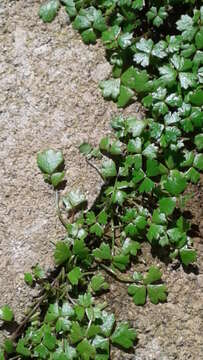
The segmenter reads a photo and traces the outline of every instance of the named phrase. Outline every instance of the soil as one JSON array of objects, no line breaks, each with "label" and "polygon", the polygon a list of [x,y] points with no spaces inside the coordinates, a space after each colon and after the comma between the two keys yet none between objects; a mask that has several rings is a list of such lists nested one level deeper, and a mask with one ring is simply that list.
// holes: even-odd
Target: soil
[{"label": "soil", "polygon": [[[36,155],[38,151],[48,148],[61,149],[65,157],[67,185],[65,190],[79,188],[88,196],[91,205],[100,189],[101,180],[92,168],[88,166],[78,152],[78,147],[81,142],[88,141],[96,145],[104,134],[110,133],[110,119],[117,111],[115,104],[104,101],[98,88],[98,81],[108,77],[112,69],[104,57],[104,51],[100,43],[95,46],[87,46],[83,44],[78,34],[74,32],[65,13],[62,10],[52,24],[43,24],[37,15],[40,1],[32,0],[6,0],[0,3],[0,155],[0,287],[1,291],[0,306],[7,303],[14,309],[17,322],[21,319],[24,311],[35,292],[24,285],[24,272],[28,271],[38,262],[47,270],[53,266],[52,255],[53,243],[64,236],[63,229],[57,218],[55,210],[55,201],[53,192],[44,181],[36,165]],[[113,349],[110,359],[155,360],[198,360],[203,358],[203,343],[202,339],[203,327],[203,215],[202,210],[203,198],[203,177],[199,186],[192,189],[194,195],[187,209],[191,211],[195,234],[194,245],[198,251],[197,268],[190,268],[187,272],[177,264],[177,270],[170,264],[166,264],[152,255],[147,244],[143,250],[143,259],[147,264],[156,263],[160,265],[169,290],[168,303],[156,306],[147,303],[144,307],[136,307],[127,295],[125,286],[111,283],[111,292],[107,299],[118,318],[127,320],[138,329],[139,340],[133,353],[125,354]],[[138,112],[141,117],[140,108],[136,102],[127,112]],[[145,269],[144,262],[137,267]]]}]

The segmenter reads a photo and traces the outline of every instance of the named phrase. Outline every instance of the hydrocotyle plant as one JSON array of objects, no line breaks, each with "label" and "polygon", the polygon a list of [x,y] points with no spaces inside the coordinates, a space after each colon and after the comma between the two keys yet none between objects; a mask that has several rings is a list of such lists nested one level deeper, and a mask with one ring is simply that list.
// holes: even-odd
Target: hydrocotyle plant
[{"label": "hydrocotyle plant", "polygon": [[[53,188],[56,194],[57,213],[66,231],[66,237],[55,244],[54,256],[56,267],[51,274],[46,274],[37,263],[32,272],[25,274],[25,281],[29,286],[40,285],[41,293],[13,334],[4,343],[0,352],[0,360],[11,358],[21,359],[32,358],[61,360],[76,359],[87,359],[106,360],[111,358],[111,345],[127,350],[135,345],[137,338],[136,331],[126,322],[117,322],[113,314],[108,311],[107,303],[103,301],[102,294],[110,290],[109,279],[111,275],[116,281],[126,283],[126,293],[137,306],[144,306],[148,300],[153,304],[167,301],[167,288],[162,279],[162,273],[157,266],[147,266],[143,274],[136,269],[137,260],[140,256],[143,243],[147,241],[158,255],[163,248],[166,256],[172,262],[175,258],[185,267],[195,262],[197,257],[190,234],[191,224],[184,216],[184,207],[188,197],[185,191],[190,183],[197,184],[203,169],[203,88],[203,8],[200,1],[183,1],[103,0],[99,1],[81,0],[51,0],[41,6],[39,14],[44,22],[52,22],[62,5],[73,22],[73,27],[79,31],[85,44],[95,43],[99,36],[106,49],[106,55],[112,66],[112,77],[99,83],[103,96],[114,101],[122,108],[133,102],[137,96],[147,111],[144,119],[138,119],[134,116],[127,117],[119,116],[112,119],[112,136],[102,138],[98,147],[94,148],[88,143],[82,143],[79,149],[88,162],[101,176],[103,183],[100,195],[91,208],[87,209],[87,199],[78,191],[71,191],[61,198],[60,189],[65,178],[63,152],[50,149],[38,153],[37,163],[46,180]],[[10,307],[6,305],[0,309],[0,319],[7,323],[13,321],[14,316]],[[102,163],[99,169],[94,163],[95,158]]]}]

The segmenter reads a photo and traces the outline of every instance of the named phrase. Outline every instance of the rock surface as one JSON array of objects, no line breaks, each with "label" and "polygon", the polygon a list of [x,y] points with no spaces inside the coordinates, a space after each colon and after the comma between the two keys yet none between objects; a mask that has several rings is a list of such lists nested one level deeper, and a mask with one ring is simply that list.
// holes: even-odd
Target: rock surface
[{"label": "rock surface", "polygon": [[[89,141],[94,144],[98,144],[100,137],[110,132],[109,120],[117,110],[116,105],[104,101],[98,89],[98,81],[109,76],[111,69],[104,56],[104,51],[100,45],[88,46],[83,44],[78,34],[74,32],[65,15],[62,11],[52,24],[43,24],[37,16],[40,1],[32,0],[22,1],[6,0],[0,4],[0,171],[0,287],[1,291],[0,306],[6,303],[12,306],[16,314],[16,320],[20,319],[33,294],[23,283],[24,272],[29,271],[34,264],[38,262],[47,269],[52,267],[52,246],[51,242],[63,237],[63,230],[57,218],[54,206],[55,202],[52,190],[45,184],[36,164],[36,153],[50,147],[63,150],[66,166],[67,190],[71,188],[81,188],[92,202],[99,191],[101,183],[96,173],[89,167],[78,153],[78,145],[83,141]],[[156,263],[161,266],[169,292],[168,303],[155,306],[147,303],[144,307],[136,307],[127,293],[126,287],[111,282],[111,293],[106,296],[110,308],[114,310],[119,319],[128,321],[138,329],[139,340],[134,352],[125,354],[113,349],[110,359],[121,360],[198,360],[203,358],[202,336],[203,330],[203,303],[202,299],[203,289],[203,217],[202,209],[203,199],[202,180],[199,186],[192,189],[194,196],[188,207],[192,214],[192,222],[198,226],[194,243],[198,251],[198,275],[194,274],[194,269],[190,268],[187,272],[180,266],[176,271],[170,264],[166,264],[156,257],[152,256],[147,245],[143,249],[143,258],[148,265]],[[136,104],[126,109],[127,113],[136,111],[140,108]],[[144,263],[139,263],[136,269],[145,270]]]}]

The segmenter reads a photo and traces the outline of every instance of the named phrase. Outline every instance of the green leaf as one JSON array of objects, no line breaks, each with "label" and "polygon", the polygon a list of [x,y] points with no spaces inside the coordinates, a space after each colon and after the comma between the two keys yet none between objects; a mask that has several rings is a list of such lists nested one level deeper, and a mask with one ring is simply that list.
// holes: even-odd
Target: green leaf
[{"label": "green leaf", "polygon": [[197,33],[195,37],[195,42],[197,49],[203,49],[203,28],[200,28],[200,29]]},{"label": "green leaf", "polygon": [[129,88],[125,86],[121,85],[120,88],[120,93],[119,95],[117,104],[119,108],[125,107],[129,102],[130,100],[134,95],[134,91]]},{"label": "green leaf", "polygon": [[40,344],[36,346],[34,350],[34,356],[40,359],[46,359],[48,357],[49,353],[48,349],[42,344]]},{"label": "green leaf", "polygon": [[131,45],[133,38],[133,34],[128,32],[127,32],[123,33],[123,34],[119,36],[118,41],[118,43],[121,48],[121,49],[125,49]]},{"label": "green leaf", "polygon": [[33,282],[33,277],[31,273],[25,273],[24,276],[24,281],[30,286],[32,286]]},{"label": "green leaf", "polygon": [[91,27],[91,22],[88,18],[87,16],[79,15],[77,15],[73,23],[73,28],[77,30],[83,30],[87,29]]},{"label": "green leaf", "polygon": [[187,249],[189,248],[185,247],[181,249],[180,250],[180,255],[182,263],[186,266],[187,266],[192,263],[196,261],[197,260],[197,256],[196,251],[192,249]]},{"label": "green leaf", "polygon": [[[14,353],[15,350],[14,345],[12,340],[8,339],[7,338],[4,342],[4,349],[7,354],[11,354]],[[0,360],[1,360],[1,356],[0,355]],[[0,352],[1,354],[1,350]]]},{"label": "green leaf", "polygon": [[57,302],[53,303],[55,304],[50,304],[48,308],[47,312],[45,316],[45,322],[51,323],[57,320],[59,316],[59,307]]},{"label": "green leaf", "polygon": [[91,344],[88,340],[84,339],[77,345],[77,350],[81,357],[81,359],[87,360],[91,359],[95,359],[96,352],[95,347],[91,345]]},{"label": "green leaf", "polygon": [[52,22],[54,19],[56,15],[59,8],[60,4],[58,0],[49,0],[49,1],[42,5],[41,6],[39,11],[39,15],[41,19],[45,22]]},{"label": "green leaf", "polygon": [[84,333],[84,328],[83,330],[78,322],[72,322],[72,326],[70,336],[71,343],[74,344],[78,342],[83,339]]},{"label": "green leaf", "polygon": [[38,166],[43,173],[51,175],[56,172],[57,169],[63,164],[64,160],[63,155],[61,151],[57,151],[50,149],[51,150],[46,150],[40,153],[38,153],[37,158],[37,162]]},{"label": "green leaf", "polygon": [[157,146],[153,144],[149,144],[143,151],[142,154],[146,157],[150,159],[156,158],[157,156],[158,148]]},{"label": "green leaf", "polygon": [[102,334],[107,337],[109,337],[112,332],[112,330],[114,326],[115,321],[115,317],[114,314],[110,314],[105,311],[102,311],[102,320],[103,324],[99,327],[101,327]]},{"label": "green leaf", "polygon": [[197,79],[196,75],[188,72],[189,73],[185,72],[180,72],[179,75],[180,84],[183,89],[188,89],[190,87],[195,87],[196,85],[196,79]]},{"label": "green leaf", "polygon": [[84,239],[77,239],[74,241],[73,250],[73,254],[77,256],[82,260],[86,258],[87,257],[89,253],[89,249],[85,244]]},{"label": "green leaf", "polygon": [[160,302],[165,302],[167,299],[167,289],[165,285],[148,285],[147,287],[147,291],[151,302],[154,304],[158,304]]},{"label": "green leaf", "polygon": [[176,198],[174,197],[165,197],[161,199],[160,198],[159,203],[160,211],[165,214],[167,215],[167,216],[172,214],[176,206]]},{"label": "green leaf", "polygon": [[136,256],[139,249],[141,248],[140,243],[137,242],[130,239],[131,238],[126,238],[126,240],[125,240],[123,245],[122,250],[124,254],[125,255],[129,255],[129,254],[133,256]]},{"label": "green leaf", "polygon": [[111,337],[111,340],[114,345],[118,345],[124,348],[124,349],[128,349],[132,347],[134,342],[135,341],[137,336],[136,333],[134,329],[129,328],[129,325],[126,323],[120,323],[116,328],[114,332]]},{"label": "green leaf", "polygon": [[139,93],[139,92],[143,92],[147,90],[147,85],[149,77],[146,71],[140,71],[134,68],[134,67],[130,67],[122,74],[121,81],[123,85],[136,91]]},{"label": "green leaf", "polygon": [[150,227],[147,233],[147,238],[151,244],[153,241],[153,240],[157,241],[160,237],[163,233],[164,235],[164,226],[156,224],[151,223]]},{"label": "green leaf", "polygon": [[111,252],[110,248],[108,244],[103,243],[99,246],[101,247],[94,250],[93,251],[93,255],[97,258],[103,260],[111,260],[112,256],[111,257]]},{"label": "green leaf", "polygon": [[102,226],[98,223],[93,224],[90,228],[90,233],[92,233],[101,238],[103,234],[104,231]]},{"label": "green leaf", "polygon": [[155,183],[150,179],[147,177],[146,177],[139,187],[139,192],[141,193],[145,193],[143,192],[147,193],[151,192],[155,187]]},{"label": "green leaf", "polygon": [[84,207],[86,206],[87,202],[85,195],[80,192],[80,190],[73,191],[72,189],[64,198],[63,196],[63,202],[65,206],[67,211],[69,211],[73,209]]},{"label": "green leaf", "polygon": [[113,98],[111,99],[116,100],[118,98],[120,91],[120,79],[112,79],[108,80],[105,80],[101,81],[99,85],[102,90],[102,95],[103,93],[104,98]]},{"label": "green leaf", "polygon": [[[97,350],[98,348],[100,353],[101,351],[101,358],[96,357],[95,359],[98,360],[108,360],[109,358],[109,339],[107,339],[98,335],[94,338],[92,344]],[[103,357],[103,356],[107,356],[108,357]]]},{"label": "green leaf", "polygon": [[54,253],[54,257],[56,265],[60,265],[64,263],[70,258],[71,254],[70,248],[69,248],[68,244],[62,241],[60,241],[56,244],[56,248]]},{"label": "green leaf", "polygon": [[97,37],[93,29],[91,28],[88,29],[83,31],[81,35],[83,40],[85,44],[95,44],[96,42]]},{"label": "green leaf", "polygon": [[106,160],[105,160],[102,165],[102,168],[101,172],[104,178],[108,178],[115,177],[117,174],[116,166],[114,161],[110,159]]},{"label": "green leaf", "polygon": [[152,177],[160,175],[160,173],[159,164],[157,160],[151,159],[147,159],[146,169],[146,173],[148,177]]},{"label": "green leaf", "polygon": [[171,87],[175,84],[176,80],[177,73],[175,69],[169,65],[165,65],[161,67],[160,66],[159,70],[161,77],[159,79],[161,87],[162,86]]},{"label": "green leaf", "polygon": [[203,133],[196,135],[194,139],[194,142],[196,146],[199,151],[203,150]]},{"label": "green leaf", "polygon": [[90,285],[93,291],[96,292],[103,290],[107,290],[109,288],[109,284],[106,282],[104,277],[100,274],[93,276],[91,280]]},{"label": "green leaf", "polygon": [[157,267],[153,266],[152,265],[149,269],[149,270],[146,277],[144,279],[144,284],[146,285],[151,284],[157,281],[161,280],[162,273],[161,272]]},{"label": "green leaf", "polygon": [[135,139],[131,139],[128,143],[127,149],[129,153],[141,153],[142,147],[142,143],[140,138],[138,137],[134,140]]},{"label": "green leaf", "polygon": [[46,275],[44,269],[42,269],[39,265],[38,263],[33,269],[33,273],[36,280],[39,280],[45,278]]},{"label": "green leaf", "polygon": [[14,318],[13,312],[11,308],[7,305],[4,305],[4,306],[0,308],[0,319],[7,322],[11,322]]},{"label": "green leaf", "polygon": [[199,170],[202,171],[203,169],[203,154],[197,154],[194,159],[194,161],[193,166]]},{"label": "green leaf", "polygon": [[198,106],[202,106],[203,104],[203,90],[199,89],[197,90],[195,90],[190,96],[190,101],[193,105]]},{"label": "green leaf", "polygon": [[68,273],[67,277],[68,275],[68,278],[72,285],[78,285],[79,280],[81,276],[81,271],[79,267],[75,267]]},{"label": "green leaf", "polygon": [[56,337],[48,333],[45,333],[43,341],[43,345],[46,346],[47,349],[51,351],[55,349],[56,345]]},{"label": "green leaf", "polygon": [[191,181],[192,183],[197,184],[197,183],[200,179],[200,175],[198,171],[192,167],[185,173],[185,179],[186,177],[187,181]]},{"label": "green leaf", "polygon": [[133,300],[136,305],[144,305],[146,301],[146,288],[145,286],[131,285],[128,288],[128,294],[132,296],[133,296]]},{"label": "green leaf", "polygon": [[63,172],[58,172],[51,175],[51,182],[52,184],[55,188],[63,181],[65,174],[64,170]]},{"label": "green leaf", "polygon": [[71,18],[76,16],[77,15],[77,11],[76,9],[74,0],[65,0],[64,3],[65,4],[65,8],[68,14]]},{"label": "green leaf", "polygon": [[172,195],[176,196],[182,193],[185,189],[187,185],[187,182],[185,176],[177,170],[172,170],[170,173],[170,175],[164,184],[164,188]]},{"label": "green leaf", "polygon": [[147,121],[145,120],[139,120],[135,117],[129,117],[126,121],[127,131],[132,134],[133,137],[139,137],[142,133],[146,127],[147,125]]},{"label": "green leaf", "polygon": [[119,270],[124,271],[129,263],[130,257],[129,259],[129,255],[119,254],[121,255],[117,255],[113,257],[113,262],[114,266],[118,268]]},{"label": "green leaf", "polygon": [[92,150],[92,148],[90,144],[88,143],[82,143],[79,148],[80,153],[85,154],[83,155],[88,155]]},{"label": "green leaf", "polygon": [[19,354],[25,357],[29,357],[31,356],[31,352],[25,345],[25,340],[23,339],[19,339],[16,349],[17,354]]}]

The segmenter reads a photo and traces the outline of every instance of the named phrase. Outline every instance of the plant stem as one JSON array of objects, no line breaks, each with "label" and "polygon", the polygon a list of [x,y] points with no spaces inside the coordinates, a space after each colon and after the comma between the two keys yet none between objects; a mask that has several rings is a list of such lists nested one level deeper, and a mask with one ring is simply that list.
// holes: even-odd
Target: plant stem
[{"label": "plant stem", "polygon": [[108,273],[114,277],[120,282],[125,283],[136,283],[134,282],[136,281],[131,278],[123,277],[121,276],[113,270],[105,265],[106,264],[100,263],[98,261],[99,266],[103,269]]},{"label": "plant stem", "polygon": [[99,175],[102,179],[104,182],[105,180],[99,169],[86,158],[86,160],[87,164],[91,166],[92,168],[96,170]]},{"label": "plant stem", "polygon": [[59,219],[63,226],[67,229],[66,225],[67,225],[65,221],[62,216],[60,209],[59,202],[60,199],[58,190],[56,190],[56,204],[57,214]]}]

